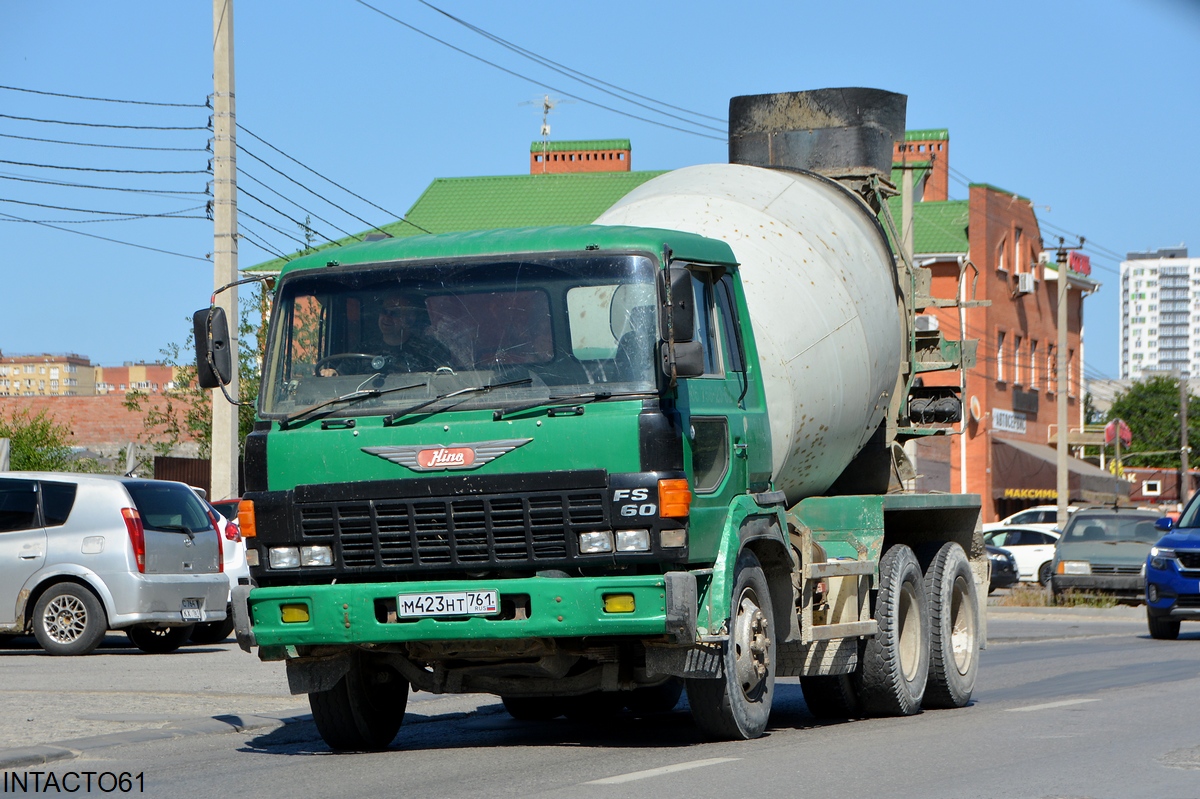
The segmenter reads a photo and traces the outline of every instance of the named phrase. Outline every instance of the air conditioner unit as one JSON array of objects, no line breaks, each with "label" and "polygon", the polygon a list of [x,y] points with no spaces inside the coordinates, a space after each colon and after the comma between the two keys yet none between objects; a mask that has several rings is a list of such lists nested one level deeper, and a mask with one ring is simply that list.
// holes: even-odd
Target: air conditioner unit
[{"label": "air conditioner unit", "polygon": [[1017,294],[1027,294],[1035,291],[1035,276],[1031,273],[1019,273],[1017,276]]}]

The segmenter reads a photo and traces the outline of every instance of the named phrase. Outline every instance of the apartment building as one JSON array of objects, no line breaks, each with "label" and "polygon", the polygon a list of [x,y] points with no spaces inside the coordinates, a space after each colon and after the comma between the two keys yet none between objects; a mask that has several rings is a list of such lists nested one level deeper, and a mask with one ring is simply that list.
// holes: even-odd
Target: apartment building
[{"label": "apartment building", "polygon": [[1120,266],[1121,315],[1120,374],[1122,379],[1138,380],[1160,372],[1200,374],[1200,258],[1189,258],[1186,246],[1143,252],[1130,252]]},{"label": "apartment building", "polygon": [[96,369],[88,358],[74,353],[65,354],[13,355],[0,355],[0,396],[77,396],[94,395],[96,391]]}]

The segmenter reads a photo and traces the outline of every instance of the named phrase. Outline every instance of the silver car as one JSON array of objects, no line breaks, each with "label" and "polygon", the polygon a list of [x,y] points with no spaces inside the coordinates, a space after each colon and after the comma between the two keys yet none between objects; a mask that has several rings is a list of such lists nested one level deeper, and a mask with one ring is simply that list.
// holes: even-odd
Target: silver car
[{"label": "silver car", "polygon": [[125,630],[131,641],[143,651],[158,653],[173,651],[188,639],[194,624],[224,620],[229,583],[222,570],[222,538],[208,509],[189,487],[181,483],[109,476],[62,473],[0,472],[0,636],[32,632],[44,650],[51,655],[87,654],[97,647],[107,630]]}]

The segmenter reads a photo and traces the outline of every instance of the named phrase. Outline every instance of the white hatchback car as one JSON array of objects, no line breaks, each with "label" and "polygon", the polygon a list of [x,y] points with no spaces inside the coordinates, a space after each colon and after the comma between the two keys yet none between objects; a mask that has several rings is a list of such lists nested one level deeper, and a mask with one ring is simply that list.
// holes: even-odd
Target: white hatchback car
[{"label": "white hatchback car", "polygon": [[[1013,525],[1032,526],[1040,529],[1057,530],[1057,505],[1037,505],[1017,512],[997,522],[985,524],[983,528],[985,532]],[[1079,507],[1071,505],[1068,508],[1068,519]]]},{"label": "white hatchback car", "polygon": [[1025,582],[1037,582],[1044,586],[1049,585],[1051,574],[1051,565],[1055,551],[1055,546],[1060,536],[1057,531],[1045,529],[1042,525],[1025,525],[1003,525],[983,533],[984,543],[1010,551],[1016,561],[1019,580]]},{"label": "white hatchback car", "polygon": [[[206,507],[217,517],[217,529],[223,534],[222,548],[224,567],[224,572],[230,584],[230,590],[238,584],[240,578],[249,579],[249,569],[246,557],[246,546],[235,517],[230,519],[224,511],[230,510],[228,502],[211,503],[204,499]],[[190,643],[205,645],[217,643],[225,640],[232,633],[234,625],[232,610],[227,600],[226,617],[223,621],[204,622],[196,624],[189,638]],[[236,510],[236,501],[232,507]]]},{"label": "white hatchback car", "polygon": [[75,655],[93,652],[108,630],[124,630],[138,648],[155,654],[173,651],[188,639],[195,624],[225,620],[230,584],[223,571],[222,537],[215,528],[216,519],[187,485],[174,482],[73,473],[0,472],[0,636],[31,632],[48,655]]}]

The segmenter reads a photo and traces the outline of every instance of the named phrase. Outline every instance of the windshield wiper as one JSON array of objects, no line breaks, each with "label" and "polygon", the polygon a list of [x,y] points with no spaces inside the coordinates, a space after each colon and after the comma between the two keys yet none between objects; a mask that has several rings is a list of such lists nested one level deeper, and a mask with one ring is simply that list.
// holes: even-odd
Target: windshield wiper
[{"label": "windshield wiper", "polygon": [[380,389],[357,390],[316,404],[296,412],[284,418],[280,423],[281,429],[286,429],[290,423],[297,421],[319,410],[338,403],[356,401],[362,399],[376,397],[395,392],[428,386],[426,382],[419,383],[379,390]]},{"label": "windshield wiper", "polygon": [[409,414],[439,402],[445,399],[479,393],[485,393],[495,389],[524,385],[532,383],[532,377],[495,384],[472,386],[445,393],[430,399],[385,416],[383,422],[384,426],[389,426],[397,420]]},{"label": "windshield wiper", "polygon": [[501,421],[506,414],[517,413],[547,405],[563,402],[570,403],[574,402],[580,404],[609,399],[613,396],[613,392],[589,392],[576,394],[557,396],[552,396],[512,408],[498,409],[493,412],[493,421]]}]

